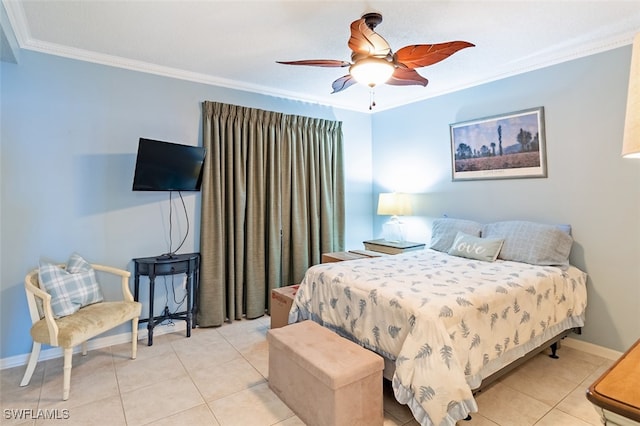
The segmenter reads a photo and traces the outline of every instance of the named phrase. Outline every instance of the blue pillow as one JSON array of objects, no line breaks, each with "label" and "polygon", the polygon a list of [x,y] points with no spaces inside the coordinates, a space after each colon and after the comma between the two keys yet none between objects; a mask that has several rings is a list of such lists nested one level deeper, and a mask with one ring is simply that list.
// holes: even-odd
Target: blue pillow
[{"label": "blue pillow", "polygon": [[504,243],[498,257],[501,259],[522,262],[536,265],[568,267],[569,263],[568,259],[574,239],[567,232],[567,228],[561,229],[557,226],[524,221],[504,221],[484,225],[482,233],[483,237],[492,238],[504,238]]},{"label": "blue pillow", "polygon": [[70,258],[65,268],[61,268],[57,265],[41,261],[38,274],[41,287],[52,296],[51,305],[55,317],[60,318],[74,313],[84,306],[103,301],[103,296],[95,276],[95,272],[89,263],[75,252]]},{"label": "blue pillow", "polygon": [[458,232],[452,245],[448,252],[451,255],[484,261],[492,262],[496,260],[501,249],[504,241],[503,239],[482,238],[473,236],[460,232]]},{"label": "blue pillow", "polygon": [[448,252],[456,237],[458,231],[473,236],[480,237],[482,228],[480,223],[469,220],[449,218],[440,218],[433,221],[430,248],[442,252]]}]

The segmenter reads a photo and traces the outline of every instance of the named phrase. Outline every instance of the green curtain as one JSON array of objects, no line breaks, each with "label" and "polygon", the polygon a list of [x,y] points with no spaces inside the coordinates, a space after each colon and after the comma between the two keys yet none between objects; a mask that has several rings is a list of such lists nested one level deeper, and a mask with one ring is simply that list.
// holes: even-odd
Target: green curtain
[{"label": "green curtain", "polygon": [[207,151],[203,174],[200,248],[202,256],[197,323],[201,326],[215,326],[241,317],[254,318],[261,316],[269,309],[270,293],[273,288],[298,283],[311,265],[319,263],[323,252],[344,250],[344,181],[341,122],[292,115],[208,101],[203,103],[203,144]]}]

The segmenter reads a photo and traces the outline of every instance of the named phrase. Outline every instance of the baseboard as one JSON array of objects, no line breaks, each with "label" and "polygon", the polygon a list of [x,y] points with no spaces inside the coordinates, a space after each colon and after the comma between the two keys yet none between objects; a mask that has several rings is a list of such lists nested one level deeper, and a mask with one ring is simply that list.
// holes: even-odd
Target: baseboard
[{"label": "baseboard", "polygon": [[[88,350],[93,350],[130,342],[131,340],[131,332],[128,332],[115,335],[95,338],[88,341]],[[0,359],[0,370],[26,365],[27,364],[30,353]],[[179,321],[170,325],[159,325],[154,328],[154,337],[169,333],[178,332],[186,332],[186,322]],[[51,359],[60,358],[63,356],[63,349],[56,347],[41,350],[40,354],[39,361],[43,361]],[[147,328],[141,328],[138,332],[138,344],[146,344],[148,333]],[[81,346],[79,345],[74,349],[74,353],[81,353]]]},{"label": "baseboard", "polygon": [[569,337],[562,340],[561,344],[571,348],[575,349],[594,355],[609,359],[614,361],[620,358],[623,354],[623,353],[597,345],[573,338]]}]

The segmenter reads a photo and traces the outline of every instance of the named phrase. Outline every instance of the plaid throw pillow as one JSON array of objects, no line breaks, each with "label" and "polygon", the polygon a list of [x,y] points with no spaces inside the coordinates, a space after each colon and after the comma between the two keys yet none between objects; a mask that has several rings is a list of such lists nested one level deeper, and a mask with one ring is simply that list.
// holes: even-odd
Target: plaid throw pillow
[{"label": "plaid throw pillow", "polygon": [[102,301],[103,297],[100,287],[96,280],[95,273],[90,264],[80,256],[74,253],[70,258],[65,269],[61,268],[53,264],[41,261],[39,269],[39,281],[44,290],[48,292],[52,297],[51,304],[54,316],[58,318],[72,314],[77,311],[82,307]]}]

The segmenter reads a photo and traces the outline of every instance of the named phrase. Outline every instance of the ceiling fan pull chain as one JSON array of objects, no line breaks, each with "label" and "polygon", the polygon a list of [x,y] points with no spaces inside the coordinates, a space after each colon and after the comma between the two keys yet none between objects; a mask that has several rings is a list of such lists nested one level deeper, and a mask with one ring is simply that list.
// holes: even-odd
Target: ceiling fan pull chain
[{"label": "ceiling fan pull chain", "polygon": [[369,110],[373,110],[371,109],[376,106],[375,101],[375,94],[373,86],[370,90],[370,103]]}]

